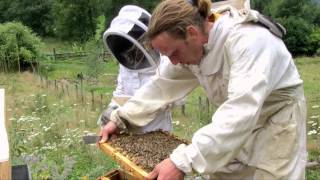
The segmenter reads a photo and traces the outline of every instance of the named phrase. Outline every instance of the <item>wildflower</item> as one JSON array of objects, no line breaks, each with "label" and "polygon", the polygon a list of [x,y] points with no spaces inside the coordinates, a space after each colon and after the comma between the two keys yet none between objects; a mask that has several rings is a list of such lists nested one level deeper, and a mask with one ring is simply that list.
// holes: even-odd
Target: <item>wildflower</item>
[{"label": "wildflower", "polygon": [[316,130],[312,130],[308,132],[308,136],[309,135],[317,134],[317,131]]},{"label": "wildflower", "polygon": [[41,133],[38,132],[36,133],[35,133],[29,136],[28,139],[29,140],[30,140],[39,135]]},{"label": "wildflower", "polygon": [[45,132],[46,132],[51,129],[51,127],[47,127],[45,126],[43,127]]},{"label": "wildflower", "polygon": [[314,115],[309,118],[311,119],[318,119],[320,116],[318,115]]},{"label": "wildflower", "polygon": [[13,117],[9,119],[9,121],[13,121],[17,119]]},{"label": "wildflower", "polygon": [[175,121],[173,122],[175,125],[179,125],[180,123],[180,121]]}]

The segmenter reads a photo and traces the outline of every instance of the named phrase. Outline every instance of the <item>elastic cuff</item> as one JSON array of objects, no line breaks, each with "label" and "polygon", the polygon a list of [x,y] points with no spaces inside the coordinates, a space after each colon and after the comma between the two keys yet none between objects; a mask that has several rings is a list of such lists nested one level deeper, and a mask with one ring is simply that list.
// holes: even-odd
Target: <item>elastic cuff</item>
[{"label": "elastic cuff", "polygon": [[115,123],[119,129],[123,130],[126,129],[126,125],[125,124],[118,115],[118,110],[120,109],[117,109],[111,112],[110,120],[114,122],[115,122]]},{"label": "elastic cuff", "polygon": [[170,156],[170,160],[174,163],[176,167],[182,171],[187,175],[191,175],[192,173],[192,169],[191,164],[188,159],[188,158],[185,153],[185,150],[187,146],[185,144],[181,144],[176,148]]}]

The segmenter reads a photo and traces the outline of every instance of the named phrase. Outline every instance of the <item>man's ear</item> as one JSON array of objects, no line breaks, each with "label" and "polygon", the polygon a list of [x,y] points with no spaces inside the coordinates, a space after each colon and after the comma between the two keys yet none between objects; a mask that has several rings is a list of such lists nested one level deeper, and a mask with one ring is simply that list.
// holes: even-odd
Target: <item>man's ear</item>
[{"label": "man's ear", "polygon": [[191,39],[196,38],[199,36],[199,30],[196,26],[192,25],[188,25],[190,26],[187,26],[186,30],[187,36],[187,38],[193,38]]}]

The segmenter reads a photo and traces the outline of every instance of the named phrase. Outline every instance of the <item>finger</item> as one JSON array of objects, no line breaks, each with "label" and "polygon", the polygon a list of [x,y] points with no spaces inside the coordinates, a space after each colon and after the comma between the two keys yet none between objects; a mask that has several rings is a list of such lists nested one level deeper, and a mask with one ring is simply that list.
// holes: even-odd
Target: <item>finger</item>
[{"label": "finger", "polygon": [[106,130],[102,130],[102,136],[100,141],[99,142],[99,143],[103,143],[107,141],[108,137],[108,132]]},{"label": "finger", "polygon": [[146,178],[152,180],[152,179],[156,179],[158,175],[158,171],[156,168],[146,176]]},{"label": "finger", "polygon": [[112,134],[110,138],[110,140],[114,139],[118,136],[116,134]]}]

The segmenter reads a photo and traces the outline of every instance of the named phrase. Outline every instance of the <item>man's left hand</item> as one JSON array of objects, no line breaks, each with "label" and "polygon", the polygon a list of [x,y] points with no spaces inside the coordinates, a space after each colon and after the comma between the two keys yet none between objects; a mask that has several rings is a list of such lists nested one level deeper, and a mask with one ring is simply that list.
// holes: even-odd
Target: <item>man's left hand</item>
[{"label": "man's left hand", "polygon": [[174,163],[168,158],[159,163],[153,170],[153,171],[149,173],[147,177],[148,179],[167,180],[183,180],[184,178],[184,173],[176,167]]}]

